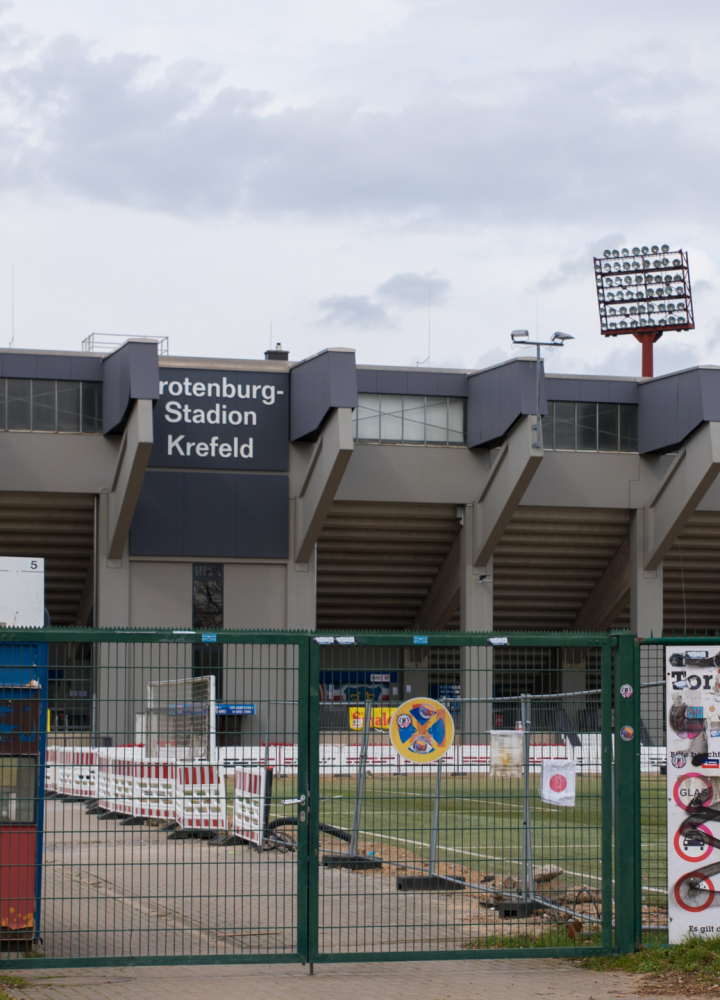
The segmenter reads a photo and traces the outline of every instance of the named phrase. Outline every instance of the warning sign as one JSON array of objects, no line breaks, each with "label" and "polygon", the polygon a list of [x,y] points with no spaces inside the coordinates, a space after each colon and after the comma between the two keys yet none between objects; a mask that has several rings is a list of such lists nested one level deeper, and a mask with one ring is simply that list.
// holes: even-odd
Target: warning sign
[{"label": "warning sign", "polygon": [[412,763],[426,764],[442,757],[452,746],[454,735],[454,724],[450,712],[438,701],[427,698],[413,698],[400,705],[395,711],[390,722],[390,735],[392,743],[400,755]]},{"label": "warning sign", "polygon": [[[720,860],[720,646],[700,648],[668,647],[666,664],[668,845],[669,939],[671,944],[680,943],[689,933],[697,935],[716,935],[720,922],[720,895],[715,892],[720,885]],[[711,911],[698,920],[698,915],[707,910]]]}]

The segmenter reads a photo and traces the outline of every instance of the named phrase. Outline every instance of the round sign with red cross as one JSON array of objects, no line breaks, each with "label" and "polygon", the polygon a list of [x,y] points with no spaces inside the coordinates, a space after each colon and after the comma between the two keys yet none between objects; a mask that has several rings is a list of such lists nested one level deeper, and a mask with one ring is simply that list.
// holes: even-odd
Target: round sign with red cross
[{"label": "round sign with red cross", "polygon": [[447,708],[434,699],[417,697],[406,701],[395,710],[390,722],[390,737],[394,747],[402,757],[413,763],[421,764],[435,761],[445,755],[452,745],[454,737],[454,725],[452,717]]}]

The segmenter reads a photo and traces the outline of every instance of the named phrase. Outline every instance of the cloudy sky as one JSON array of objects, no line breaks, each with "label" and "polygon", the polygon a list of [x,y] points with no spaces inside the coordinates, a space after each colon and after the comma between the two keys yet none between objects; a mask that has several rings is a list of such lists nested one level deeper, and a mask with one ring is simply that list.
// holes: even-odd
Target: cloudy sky
[{"label": "cloudy sky", "polygon": [[656,348],[656,372],[720,360],[720,169],[720,8],[715,0],[610,0],[594,5],[573,0],[342,0],[212,0],[23,0],[23,4],[0,1],[0,345],[11,337],[11,272],[15,277],[15,347],[77,349],[90,331],[170,338],[171,353],[258,358],[277,339],[298,359],[327,346],[355,346],[360,363],[433,365],[475,367],[506,359],[511,329],[571,332],[577,339],[547,359],[549,370],[639,375],[641,346],[629,338],[600,338],[591,258],[605,248],[661,243],[689,250],[698,329],[666,335]]}]

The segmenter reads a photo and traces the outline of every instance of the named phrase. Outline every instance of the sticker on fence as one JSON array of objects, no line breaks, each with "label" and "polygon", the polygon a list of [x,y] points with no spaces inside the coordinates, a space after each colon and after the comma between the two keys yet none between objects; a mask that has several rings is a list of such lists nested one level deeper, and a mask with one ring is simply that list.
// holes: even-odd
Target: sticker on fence
[{"label": "sticker on fence", "polygon": [[437,760],[445,755],[452,746],[454,735],[454,726],[451,714],[440,702],[429,698],[414,698],[406,701],[396,709],[390,721],[390,736],[394,747],[401,756],[412,763],[425,764]]},{"label": "sticker on fence", "polygon": [[555,805],[567,807],[575,807],[575,760],[556,760],[544,760],[542,764],[541,793],[542,800]]},{"label": "sticker on fence", "polygon": [[720,885],[720,646],[698,648],[667,647],[666,660],[667,747],[667,773],[669,940],[671,944],[680,943],[687,935],[712,936],[717,933],[717,921],[709,916],[699,917],[706,909],[717,913],[720,902],[716,892]]}]

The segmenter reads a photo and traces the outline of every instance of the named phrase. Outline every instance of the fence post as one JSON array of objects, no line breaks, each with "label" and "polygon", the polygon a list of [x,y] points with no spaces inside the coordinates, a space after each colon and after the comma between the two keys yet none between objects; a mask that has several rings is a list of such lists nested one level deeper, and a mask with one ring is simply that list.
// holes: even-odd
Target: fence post
[{"label": "fence post", "polygon": [[639,647],[635,636],[629,633],[617,634],[617,646],[615,652],[614,715],[615,795],[615,944],[620,953],[631,953],[641,947],[641,923],[640,804],[640,760],[641,752]]}]

